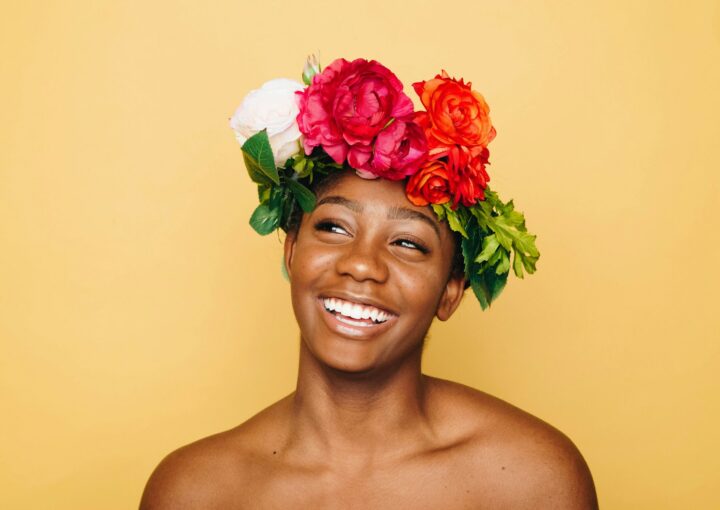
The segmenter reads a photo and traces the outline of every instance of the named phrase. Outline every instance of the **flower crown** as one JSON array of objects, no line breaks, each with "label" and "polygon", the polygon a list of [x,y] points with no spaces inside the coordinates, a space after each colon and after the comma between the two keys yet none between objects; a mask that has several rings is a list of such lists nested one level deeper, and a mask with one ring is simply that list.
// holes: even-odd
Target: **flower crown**
[{"label": "flower crown", "polygon": [[353,170],[362,178],[406,179],[406,197],[417,206],[430,206],[441,221],[446,221],[451,229],[460,234],[465,276],[484,310],[505,287],[511,265],[515,275],[523,279],[523,270],[534,274],[539,255],[534,236],[527,232],[523,214],[515,210],[512,199],[505,204],[488,186],[489,144],[497,134],[489,119],[489,108],[482,95],[471,89],[471,83],[452,78],[444,71],[430,80],[412,84],[426,111],[415,111],[411,100],[403,91],[402,83],[390,70],[376,61],[338,59],[322,70],[316,58],[310,56],[303,70],[303,84],[289,79],[274,79],[248,94],[229,122],[242,148],[245,164],[251,179],[257,184],[260,203],[250,218],[250,225],[263,236],[279,228],[286,230],[296,208],[309,213],[315,206],[315,196],[309,188],[314,179],[342,170]]}]

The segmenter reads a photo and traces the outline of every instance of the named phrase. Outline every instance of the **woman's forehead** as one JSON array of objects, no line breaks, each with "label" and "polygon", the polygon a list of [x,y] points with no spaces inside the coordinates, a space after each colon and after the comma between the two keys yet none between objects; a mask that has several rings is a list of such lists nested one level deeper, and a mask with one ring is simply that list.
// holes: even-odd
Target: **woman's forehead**
[{"label": "woman's forehead", "polygon": [[412,204],[407,198],[405,191],[405,180],[395,181],[384,179],[365,179],[347,171],[344,175],[334,176],[326,183],[322,183],[316,191],[318,207],[324,204],[337,204],[345,207],[359,214],[377,213],[392,219],[414,219],[419,220],[427,224],[442,238],[451,236],[449,229],[445,223],[440,221],[429,206],[422,207]]},{"label": "woman's forehead", "polygon": [[405,193],[405,180],[393,181],[385,179],[367,179],[359,177],[353,172],[347,171],[327,178],[316,189],[318,203],[330,196],[343,197],[360,205],[370,204],[385,205],[389,208],[401,206],[422,210],[429,210],[429,208],[418,207],[409,202]]}]

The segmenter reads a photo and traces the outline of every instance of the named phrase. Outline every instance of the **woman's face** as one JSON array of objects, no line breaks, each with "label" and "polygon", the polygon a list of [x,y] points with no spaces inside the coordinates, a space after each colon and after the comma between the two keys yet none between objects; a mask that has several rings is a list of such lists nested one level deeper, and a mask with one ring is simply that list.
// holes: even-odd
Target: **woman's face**
[{"label": "woman's face", "polygon": [[313,355],[325,364],[342,371],[363,372],[390,366],[402,360],[420,347],[434,316],[446,321],[458,306],[464,290],[462,278],[449,278],[454,249],[454,239],[446,224],[440,222],[428,208],[414,206],[406,199],[403,181],[365,180],[348,171],[319,194],[317,206],[313,212],[305,215],[296,233],[288,235],[285,245],[285,259],[291,281],[292,302],[304,343]]}]

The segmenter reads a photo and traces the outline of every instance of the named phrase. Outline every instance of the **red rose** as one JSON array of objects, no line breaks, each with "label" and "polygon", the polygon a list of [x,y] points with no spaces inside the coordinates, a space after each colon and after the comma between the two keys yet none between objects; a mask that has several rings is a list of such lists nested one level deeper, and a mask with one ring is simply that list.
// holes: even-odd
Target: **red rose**
[{"label": "red rose", "polygon": [[304,134],[305,153],[309,155],[316,146],[320,146],[338,163],[344,162],[351,147],[357,147],[359,153],[367,152],[376,136],[391,120],[413,114],[413,106],[409,97],[402,92],[402,84],[390,70],[373,60],[357,59],[351,62],[338,58],[313,78],[312,84],[299,94],[299,113],[297,119],[300,131]]},{"label": "red rose", "polygon": [[410,177],[406,186],[406,195],[409,201],[415,205],[420,206],[425,206],[429,204],[440,204],[448,202],[451,198],[450,191],[450,183],[448,179],[448,171],[447,162],[441,158],[427,163],[423,168]]},{"label": "red rose", "polygon": [[357,169],[360,176],[368,178],[382,177],[391,180],[400,180],[415,173],[424,162],[427,154],[427,145],[425,136],[421,128],[409,118],[396,120],[379,132],[372,147],[364,146],[355,146],[351,148],[348,157],[348,162],[353,168]]},{"label": "red rose", "polygon": [[489,108],[482,95],[471,89],[471,83],[465,84],[462,79],[458,80],[453,79],[443,70],[441,75],[437,75],[433,80],[414,83],[413,86],[426,110],[426,114],[420,115],[418,120],[425,129],[431,151],[436,146],[448,146],[457,144],[462,146],[471,147],[480,145],[485,146],[495,137],[495,130],[491,123],[489,116]]},{"label": "red rose", "polygon": [[448,158],[450,188],[453,196],[453,209],[461,202],[468,207],[473,205],[479,200],[485,200],[484,191],[490,179],[485,167],[488,162],[489,152],[486,147],[475,147],[471,149],[455,146],[449,149]]}]

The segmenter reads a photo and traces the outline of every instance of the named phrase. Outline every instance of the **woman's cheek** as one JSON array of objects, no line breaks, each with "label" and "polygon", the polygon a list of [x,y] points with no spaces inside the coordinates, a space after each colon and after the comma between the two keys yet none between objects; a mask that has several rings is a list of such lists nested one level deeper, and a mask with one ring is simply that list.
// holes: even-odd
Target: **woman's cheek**
[{"label": "woman's cheek", "polygon": [[336,247],[325,245],[312,240],[308,242],[299,243],[294,262],[299,270],[304,274],[308,276],[312,276],[314,279],[326,276],[329,270],[333,269],[335,262],[339,256],[339,249]]}]

